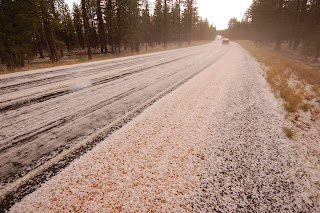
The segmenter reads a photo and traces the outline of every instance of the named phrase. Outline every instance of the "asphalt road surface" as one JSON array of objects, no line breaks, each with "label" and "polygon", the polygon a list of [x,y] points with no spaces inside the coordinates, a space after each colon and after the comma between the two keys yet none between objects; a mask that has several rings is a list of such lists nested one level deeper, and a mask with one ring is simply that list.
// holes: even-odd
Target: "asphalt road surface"
[{"label": "asphalt road surface", "polygon": [[231,48],[217,41],[210,44],[162,52],[102,61],[85,63],[4,75],[0,76],[0,190],[4,189],[9,185],[20,179],[46,162],[56,157],[64,150],[71,148],[120,117],[173,85],[197,74],[220,59]]}]

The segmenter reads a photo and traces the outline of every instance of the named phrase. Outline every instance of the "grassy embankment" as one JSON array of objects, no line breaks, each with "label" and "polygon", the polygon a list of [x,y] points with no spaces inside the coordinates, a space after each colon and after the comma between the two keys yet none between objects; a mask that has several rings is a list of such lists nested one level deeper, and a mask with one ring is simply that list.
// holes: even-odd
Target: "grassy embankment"
[{"label": "grassy embankment", "polygon": [[[141,51],[137,52],[131,53],[131,50],[122,51],[122,54],[113,53],[115,54],[92,54],[92,60],[88,60],[86,53],[80,55],[76,54],[68,53],[68,55],[60,59],[60,61],[55,63],[51,63],[48,59],[43,61],[39,63],[27,63],[25,67],[19,68],[9,69],[5,71],[0,70],[0,74],[9,74],[9,73],[25,71],[37,69],[47,68],[59,66],[77,64],[91,61],[95,61],[111,59],[129,56],[136,55],[158,52],[162,51],[188,47],[188,42],[182,42],[180,48],[177,42],[175,46],[173,43],[168,44],[167,48],[164,48],[163,45],[158,45],[148,46],[148,51],[145,50],[145,46],[141,46]],[[200,41],[192,41],[190,46],[195,46],[205,44],[212,42],[211,40],[202,40]]]},{"label": "grassy embankment", "polygon": [[[281,97],[284,101],[284,109],[288,112],[288,116],[300,111],[306,112],[309,110],[314,109],[316,113],[318,109],[315,109],[320,97],[320,71],[291,59],[281,55],[277,52],[263,47],[256,47],[251,41],[236,41],[246,49],[261,63],[266,66],[266,80],[270,85],[272,90],[277,97]],[[284,131],[289,138],[292,138],[295,134],[291,128],[284,127]],[[296,114],[292,119],[298,119]],[[311,103],[316,103],[315,105]]]}]

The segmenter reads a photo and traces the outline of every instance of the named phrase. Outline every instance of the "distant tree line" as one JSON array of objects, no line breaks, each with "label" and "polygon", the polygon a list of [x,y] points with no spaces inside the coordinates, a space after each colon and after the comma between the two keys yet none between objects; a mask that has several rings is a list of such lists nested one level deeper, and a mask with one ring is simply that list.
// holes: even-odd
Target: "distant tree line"
[{"label": "distant tree line", "polygon": [[233,18],[229,20],[228,36],[232,39],[249,39],[261,45],[270,41],[275,42],[275,49],[279,50],[284,42],[286,42],[291,50],[296,50],[300,46],[302,50],[307,54],[315,56],[316,60],[318,59],[320,52],[320,0],[254,0],[250,7],[246,12],[242,21]]},{"label": "distant tree line", "polygon": [[205,20],[199,17],[194,0],[156,0],[153,14],[150,10],[150,2],[146,0],[82,0],[80,5],[74,3],[71,12],[64,0],[0,0],[0,61],[9,67],[24,66],[27,60],[32,60],[37,54],[42,58],[48,56],[52,62],[57,62],[64,56],[64,52],[79,49],[86,49],[90,60],[91,56],[91,49],[98,49],[103,53],[119,53],[123,50],[139,51],[143,44],[147,51],[149,45],[161,44],[167,47],[168,42],[172,42],[176,45],[193,40],[214,40],[217,30]]}]

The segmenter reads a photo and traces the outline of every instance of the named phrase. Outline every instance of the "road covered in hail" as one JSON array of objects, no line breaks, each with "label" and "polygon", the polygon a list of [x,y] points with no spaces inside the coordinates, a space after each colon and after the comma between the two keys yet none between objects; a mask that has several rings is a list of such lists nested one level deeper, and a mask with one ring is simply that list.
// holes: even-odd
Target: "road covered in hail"
[{"label": "road covered in hail", "polygon": [[[281,131],[285,121],[280,105],[268,88],[259,65],[250,55],[237,44],[223,45],[218,41],[207,45],[132,57],[1,76],[1,126],[0,169],[4,200],[7,206],[16,203],[9,211],[16,212],[110,212],[191,211],[200,212],[223,211],[312,211],[318,208],[310,192],[300,185],[295,174],[303,169],[303,165],[291,156],[290,142]],[[60,172],[36,190],[19,201],[22,196],[9,200],[11,194],[20,187],[33,185],[32,177],[42,177],[49,167],[55,173]],[[58,166],[68,159],[69,154],[76,153],[92,141],[98,141],[92,149],[61,171]],[[119,120],[122,127],[105,136]]]}]

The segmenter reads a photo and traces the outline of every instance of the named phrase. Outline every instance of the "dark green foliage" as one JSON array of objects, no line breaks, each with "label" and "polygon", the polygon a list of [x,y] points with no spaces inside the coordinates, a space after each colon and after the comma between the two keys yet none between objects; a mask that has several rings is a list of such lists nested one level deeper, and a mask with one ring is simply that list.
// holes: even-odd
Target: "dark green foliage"
[{"label": "dark green foliage", "polygon": [[73,4],[73,13],[72,11],[73,19],[73,25],[75,30],[76,36],[76,46],[80,46],[84,49],[85,47],[83,27],[82,12],[81,8],[78,4],[74,3]]},{"label": "dark green foliage", "polygon": [[148,1],[144,1],[142,7],[143,5],[142,16],[142,23],[141,27],[143,31],[143,36],[142,34],[143,39],[144,44],[145,42],[146,52],[148,49],[148,44],[152,43],[151,42],[151,20],[149,7],[149,3]]},{"label": "dark green foliage", "polygon": [[289,48],[295,50],[300,46],[301,53],[307,56],[314,55],[316,60],[318,59],[320,52],[320,0],[254,0],[252,4],[246,13],[242,21],[238,21],[235,19],[230,19],[228,31],[228,36],[232,39],[246,39],[253,40],[257,44],[263,45],[269,42],[275,42],[276,44],[275,49],[279,50],[284,42],[288,43]]},{"label": "dark green foliage", "polygon": [[[132,52],[138,52],[143,44],[148,51],[148,45],[152,45],[155,43],[162,44],[166,47],[168,43],[180,44],[183,41],[199,40],[203,39],[210,40],[215,38],[216,29],[209,24],[207,20],[203,20],[198,15],[194,0],[157,0],[155,6],[153,13],[150,12],[150,3],[146,0],[82,0],[80,5],[74,3],[71,12],[64,0],[0,0],[0,57],[1,63],[11,67],[24,66],[26,60],[32,61],[35,56],[39,54],[41,58],[49,57],[52,62],[55,62],[65,55],[65,51],[69,52],[77,48],[88,49],[100,49],[101,53],[119,52],[128,49]],[[87,37],[85,36],[84,17],[87,17],[88,27]],[[83,8],[86,8],[86,16],[83,16],[84,12]]]},{"label": "dark green foliage", "polygon": [[153,19],[153,35],[154,41],[158,43],[159,44],[163,41],[164,33],[164,29],[163,22],[164,24],[163,18],[163,14],[162,1],[160,0],[156,0],[154,12]]},{"label": "dark green foliage", "polygon": [[1,62],[8,65],[8,67],[23,66],[24,64],[25,56],[33,57],[34,53],[33,45],[35,40],[35,34],[38,30],[37,26],[37,22],[34,11],[32,7],[30,7],[30,1],[26,0],[20,0],[12,1],[0,1],[0,54]]}]

